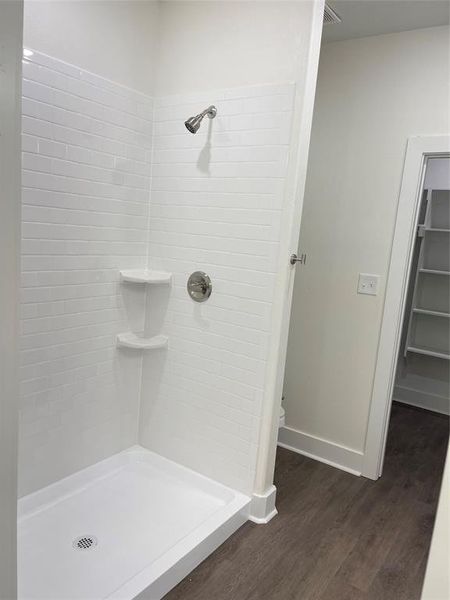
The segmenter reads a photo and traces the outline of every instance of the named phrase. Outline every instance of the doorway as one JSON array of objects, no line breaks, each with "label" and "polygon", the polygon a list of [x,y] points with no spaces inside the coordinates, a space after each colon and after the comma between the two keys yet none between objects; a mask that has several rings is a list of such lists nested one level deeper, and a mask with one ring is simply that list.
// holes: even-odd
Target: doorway
[{"label": "doorway", "polygon": [[[306,264],[298,265],[292,307],[284,389],[286,424],[279,432],[279,444],[297,452],[355,474],[378,479],[378,466],[371,464],[373,447],[380,448],[380,437],[373,443],[372,422],[386,423],[386,393],[383,408],[374,398],[380,393],[376,376],[378,361],[387,361],[388,374],[396,331],[392,331],[386,347],[380,334],[390,307],[389,278],[397,279],[397,311],[404,283],[409,244],[404,247],[400,271],[394,274],[392,256],[397,217],[403,205],[403,193],[416,197],[424,156],[448,152],[448,145],[437,143],[447,129],[448,89],[442,78],[448,67],[447,59],[435,61],[447,45],[448,26],[322,42],[304,206],[298,254],[307,254]],[[410,160],[414,163],[412,191],[399,192]],[[408,240],[414,229],[414,212],[401,225]],[[432,144],[424,150],[415,149],[415,139],[425,139],[424,131]],[[390,3],[378,3],[379,9],[389,12]],[[430,89],[434,100],[430,105]],[[427,67],[434,61],[432,71]]]},{"label": "doorway", "polygon": [[387,432],[392,399],[428,410],[448,414],[448,375],[449,353],[448,330],[449,306],[449,276],[448,253],[449,238],[450,140],[449,136],[416,137],[409,140],[396,223],[376,369],[362,474],[374,479],[382,475]]}]

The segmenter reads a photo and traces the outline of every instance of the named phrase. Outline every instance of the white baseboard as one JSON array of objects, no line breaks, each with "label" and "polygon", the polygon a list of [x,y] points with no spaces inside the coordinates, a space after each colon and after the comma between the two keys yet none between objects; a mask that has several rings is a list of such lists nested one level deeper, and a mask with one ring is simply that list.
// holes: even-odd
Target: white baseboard
[{"label": "white baseboard", "polygon": [[267,523],[278,514],[278,512],[275,506],[276,494],[276,488],[273,484],[264,494],[253,494],[250,509],[249,520],[258,524],[263,524]]},{"label": "white baseboard", "polygon": [[279,429],[278,445],[282,447],[358,476],[361,475],[363,457],[363,453],[315,436],[287,427],[283,427]]},{"label": "white baseboard", "polygon": [[394,389],[393,400],[405,404],[443,414],[450,415],[450,403],[449,399],[443,396],[426,392],[408,387],[396,385]]}]

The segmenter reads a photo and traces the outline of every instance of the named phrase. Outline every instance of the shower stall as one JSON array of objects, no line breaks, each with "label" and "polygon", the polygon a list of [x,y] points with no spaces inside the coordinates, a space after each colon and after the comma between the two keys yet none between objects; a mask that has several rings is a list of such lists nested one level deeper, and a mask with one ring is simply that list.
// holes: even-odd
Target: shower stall
[{"label": "shower stall", "polygon": [[276,514],[273,470],[293,272],[289,257],[297,245],[323,10],[321,2],[34,2],[25,2],[22,72],[22,163],[20,377],[18,468],[18,597],[24,599],[159,599],[248,519],[264,524]]}]

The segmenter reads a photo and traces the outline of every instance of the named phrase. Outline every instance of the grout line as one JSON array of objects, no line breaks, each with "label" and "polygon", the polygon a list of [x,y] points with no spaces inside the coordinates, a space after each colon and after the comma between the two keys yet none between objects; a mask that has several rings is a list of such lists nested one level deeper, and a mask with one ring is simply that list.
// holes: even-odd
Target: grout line
[{"label": "grout line", "polygon": [[33,170],[28,168],[23,168],[22,171],[24,173],[31,174],[36,173],[47,176],[79,181],[82,182],[88,182],[103,186],[116,187],[122,190],[129,191],[147,191],[147,187],[137,187],[129,185],[119,184],[115,184],[112,182],[107,182],[99,180],[92,179],[85,177],[82,178],[77,176],[62,174],[55,173],[46,171],[42,171],[38,169]]},{"label": "grout line", "polygon": [[[88,166],[97,169],[110,172],[118,171],[123,174],[146,178],[150,178],[148,174],[144,174],[128,170],[122,169],[114,164],[108,168],[91,161],[82,161],[67,157],[56,156],[40,151],[22,150],[22,155],[43,157],[51,161],[65,162],[70,164],[79,165],[83,167]],[[126,158],[112,154],[108,155],[98,151],[80,146],[76,146],[67,143],[50,140],[46,138],[41,138],[45,141],[49,141],[52,143],[64,145],[66,147],[71,146],[75,148],[82,148],[89,152],[100,154],[104,154],[104,156],[110,156],[120,160],[139,163],[139,164],[149,166],[149,163],[135,159]],[[36,136],[39,144],[40,140],[41,139]],[[51,171],[49,174],[53,174]]]},{"label": "grout line", "polygon": [[80,77],[76,77],[64,71],[62,71],[44,64],[37,59],[40,57],[45,57],[57,65],[63,64],[72,68],[80,72],[82,71],[104,82],[108,82],[108,84],[112,84],[117,87],[127,91],[127,94],[133,96],[149,100],[153,103],[153,98],[142,92],[133,88],[131,88],[123,84],[107,78],[67,62],[31,48],[28,49],[34,50],[33,56],[25,58],[26,61],[35,64],[47,70],[54,71],[78,82],[83,82],[88,84],[93,87],[103,90],[105,90],[115,96],[121,97],[119,94]]},{"label": "grout line", "polygon": [[[53,127],[60,127],[64,129],[93,137],[104,141],[106,140],[115,144],[122,144],[134,148],[144,149],[145,151],[149,151],[151,147],[142,146],[131,142],[113,138],[104,135],[100,135],[84,129],[80,129],[53,121],[49,121],[41,117],[32,116],[25,113],[21,116],[41,123],[49,124]],[[45,138],[45,136],[24,130],[21,132],[27,135],[32,135],[36,137],[40,137],[61,143],[67,143],[54,138],[53,133],[51,138]],[[140,134],[145,137],[145,134]],[[126,131],[132,131],[131,129]]]},{"label": "grout line", "polygon": [[[20,321],[23,323],[34,322],[41,320],[58,319],[63,319],[79,315],[83,315],[100,312],[112,311],[117,312],[125,309],[125,306],[109,306],[107,307],[76,311],[74,312],[66,312],[57,314],[53,314],[41,316],[21,317]],[[34,332],[29,332],[29,336],[35,333],[44,333],[56,330],[54,329],[47,329],[42,331]],[[35,304],[47,304],[45,301],[40,303],[32,303]],[[54,304],[50,300],[49,304]],[[91,300],[96,298],[94,296]],[[117,298],[121,296],[115,296]],[[85,298],[82,300],[86,300]]]},{"label": "grout line", "polygon": [[[147,123],[151,123],[151,121],[141,116],[135,112],[130,112],[116,106],[111,107],[111,105],[105,104],[95,99],[90,98],[85,95],[80,95],[76,94],[72,91],[51,85],[43,82],[30,76],[24,76],[23,80],[70,96],[74,98],[90,102],[99,106],[107,108],[137,119]],[[102,92],[118,98],[125,102],[130,101],[145,105],[146,103],[135,98],[130,94],[127,96],[122,96],[109,89],[97,85],[83,78],[76,78],[69,74],[59,71],[48,66],[36,62],[39,68],[44,69],[52,73],[56,73],[79,83],[82,83]],[[146,101],[153,106],[148,111],[153,113],[154,105],[154,98],[143,94]],[[23,96],[29,99],[39,101],[31,96]],[[123,87],[115,82],[111,82],[120,87]],[[27,58],[30,63],[34,62]],[[79,70],[84,72],[84,69]]]}]

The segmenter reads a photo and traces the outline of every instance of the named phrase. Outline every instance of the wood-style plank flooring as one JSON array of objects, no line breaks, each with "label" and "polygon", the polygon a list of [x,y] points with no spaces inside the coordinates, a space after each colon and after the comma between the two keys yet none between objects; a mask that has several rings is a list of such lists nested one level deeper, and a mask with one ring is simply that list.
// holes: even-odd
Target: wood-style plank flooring
[{"label": "wood-style plank flooring", "polygon": [[440,486],[448,438],[448,419],[441,415],[395,404],[391,416],[387,451],[383,476],[376,482],[352,475],[283,449],[278,450],[276,476],[278,516],[267,525],[246,524],[166,596],[164,600],[417,600],[420,596]]}]

